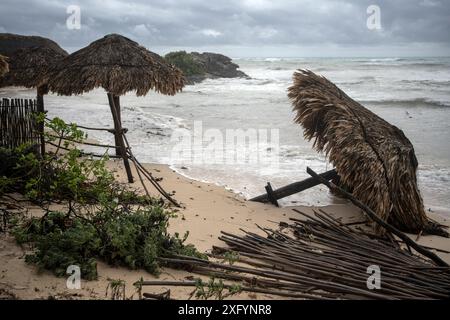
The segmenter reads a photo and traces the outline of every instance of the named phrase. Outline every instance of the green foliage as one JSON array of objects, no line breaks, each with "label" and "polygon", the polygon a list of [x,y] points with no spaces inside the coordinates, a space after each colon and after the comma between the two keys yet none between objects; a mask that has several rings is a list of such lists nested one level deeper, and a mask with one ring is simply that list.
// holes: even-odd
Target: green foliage
[{"label": "green foliage", "polygon": [[204,74],[206,71],[202,65],[194,60],[192,56],[184,51],[175,51],[177,52],[172,52],[165,55],[165,59],[170,63],[181,69],[185,76],[200,75]]},{"label": "green foliage", "polygon": [[32,218],[25,223],[14,228],[13,233],[20,244],[31,242],[35,247],[34,253],[30,254],[26,256],[26,262],[35,264],[41,269],[46,269],[51,270],[58,276],[65,276],[67,268],[71,265],[79,265],[83,278],[90,280],[97,278],[96,262],[94,258],[101,245],[95,229],[92,225],[84,223],[79,219],[70,219],[66,214],[59,212],[50,212],[43,218]]},{"label": "green foliage", "polygon": [[180,239],[177,233],[172,237],[166,232],[171,214],[158,205],[153,205],[132,209],[113,201],[106,204],[101,202],[95,213],[83,215],[77,213],[65,214],[58,212],[50,212],[42,218],[32,218],[18,226],[14,229],[13,233],[19,243],[34,243],[35,252],[27,256],[27,261],[35,263],[42,268],[52,270],[57,276],[63,276],[67,267],[72,264],[80,266],[83,278],[90,279],[96,278],[96,264],[93,257],[98,257],[113,265],[122,265],[133,269],[142,268],[154,274],[158,274],[160,265],[158,258],[175,254],[189,255],[204,258],[192,245],[183,245],[187,237]]},{"label": "green foliage", "polygon": [[108,296],[109,289],[111,292],[111,299],[114,300],[125,300],[126,298],[125,293],[125,289],[126,285],[124,280],[118,279],[108,279],[109,283],[106,289],[106,296]]},{"label": "green foliage", "polygon": [[99,197],[106,193],[130,203],[134,201],[144,203],[150,200],[143,196],[138,195],[133,191],[128,189],[114,181],[114,176],[106,167],[107,156],[97,159],[90,157],[82,157],[81,151],[76,147],[76,143],[84,141],[86,135],[73,124],[67,124],[58,117],[44,123],[49,130],[45,133],[47,142],[52,143],[56,148],[52,151],[40,156],[33,147],[25,145],[12,149],[0,148],[0,160],[5,164],[0,170],[0,196],[9,192],[18,192],[24,194],[28,199],[41,204],[47,201],[64,200],[73,200],[80,203],[90,203],[97,202]]},{"label": "green foliage", "polygon": [[200,279],[196,279],[196,288],[191,294],[192,297],[194,294],[197,299],[202,299],[207,300],[211,298],[214,298],[218,300],[222,300],[228,297],[239,293],[242,291],[242,287],[236,284],[228,286],[226,286],[220,278],[217,282],[213,276],[206,284]]},{"label": "green foliage", "polygon": [[232,265],[239,260],[239,253],[238,253],[234,251],[228,251],[224,253],[224,258],[223,262],[227,262],[231,265]]},{"label": "green foliage", "polygon": [[37,264],[41,268],[52,270],[57,276],[64,276],[68,265],[79,265],[84,279],[95,279],[97,275],[95,258],[99,258],[112,265],[126,266],[132,269],[142,268],[153,274],[158,274],[161,264],[158,258],[178,254],[204,258],[204,254],[199,253],[192,245],[184,245],[187,237],[179,238],[178,234],[171,236],[167,231],[170,213],[157,204],[134,209],[113,202],[109,205],[101,204],[94,213],[82,215],[76,212],[69,213],[49,212],[42,218],[32,218],[18,225],[12,232],[19,243],[33,243],[35,251],[26,257],[28,262]]},{"label": "green foliage", "polygon": [[167,231],[169,220],[174,214],[162,200],[140,195],[135,191],[115,181],[113,175],[106,167],[107,157],[97,160],[87,157],[80,157],[81,153],[76,147],[75,142],[81,142],[86,136],[73,124],[67,124],[57,118],[45,123],[52,133],[47,133],[47,140],[55,144],[56,150],[41,157],[29,147],[25,146],[12,150],[0,149],[0,156],[5,158],[8,169],[3,171],[0,181],[0,197],[5,193],[15,191],[40,204],[58,201],[68,204],[69,210],[65,212],[48,210],[44,217],[34,217],[17,221],[12,232],[19,244],[31,244],[33,251],[25,257],[27,262],[36,264],[39,268],[53,271],[58,276],[65,276],[68,265],[76,265],[80,267],[82,277],[89,280],[97,277],[96,259],[101,259],[112,265],[126,266],[133,269],[142,268],[154,274],[158,274],[161,264],[158,258],[178,254],[206,258],[191,245],[185,245],[188,233],[181,239],[178,234],[172,236]]}]

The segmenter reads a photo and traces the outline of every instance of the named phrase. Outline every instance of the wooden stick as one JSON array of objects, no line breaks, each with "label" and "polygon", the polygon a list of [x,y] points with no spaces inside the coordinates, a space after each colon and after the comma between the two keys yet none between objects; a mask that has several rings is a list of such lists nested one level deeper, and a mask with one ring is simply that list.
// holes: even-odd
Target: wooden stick
[{"label": "wooden stick", "polygon": [[[101,155],[100,154],[90,153],[82,151],[80,151],[80,154],[83,156],[89,156],[102,158],[105,157],[105,154]],[[122,159],[122,156],[110,155],[109,154],[107,155],[109,158]],[[58,147],[58,145],[53,143],[49,141],[46,141],[46,144],[54,145],[52,146]],[[71,149],[63,147],[64,146],[59,146],[59,148],[63,150],[70,151]]]},{"label": "wooden stick", "polygon": [[[297,293],[287,292],[276,290],[265,289],[253,287],[242,286],[239,288],[243,291],[258,293],[270,294],[275,295],[288,297],[310,299],[317,299],[320,297],[309,294]],[[157,280],[153,281],[140,281],[136,282],[136,285],[147,286],[179,286],[194,287],[199,284],[195,281],[164,281]],[[224,284],[224,288],[231,289],[235,289],[235,286]],[[207,285],[207,283],[202,282],[203,285]]]},{"label": "wooden stick", "polygon": [[427,257],[440,266],[450,267],[448,264],[435,254],[415,242],[402,232],[397,229],[386,222],[379,218],[375,212],[360,201],[344,190],[333,183],[325,179],[312,170],[311,168],[307,167],[307,173],[320,182],[325,185],[331,190],[339,193],[349,200],[355,205],[360,208],[374,221],[380,225],[386,230],[392,233],[397,236],[407,244],[418,252]]},{"label": "wooden stick", "polygon": [[[275,199],[278,200],[313,187],[320,184],[316,179],[312,178],[307,178],[307,179],[287,185],[272,191]],[[338,176],[334,169],[323,173],[320,175],[325,179],[330,180]],[[270,201],[268,197],[267,193],[258,196],[251,199],[249,201],[261,202],[265,203]]]}]

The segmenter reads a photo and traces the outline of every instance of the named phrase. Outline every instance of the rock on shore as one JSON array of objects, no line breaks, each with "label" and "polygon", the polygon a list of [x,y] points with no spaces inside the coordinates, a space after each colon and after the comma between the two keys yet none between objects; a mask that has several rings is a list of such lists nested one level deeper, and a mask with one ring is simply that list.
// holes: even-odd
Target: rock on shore
[{"label": "rock on shore", "polygon": [[206,79],[225,78],[250,78],[245,73],[239,70],[239,65],[233,62],[232,59],[222,54],[206,52],[202,53],[195,52],[187,53],[183,51],[169,53],[165,57],[168,61],[178,67],[183,71],[188,82],[188,84],[194,84],[202,81]]}]

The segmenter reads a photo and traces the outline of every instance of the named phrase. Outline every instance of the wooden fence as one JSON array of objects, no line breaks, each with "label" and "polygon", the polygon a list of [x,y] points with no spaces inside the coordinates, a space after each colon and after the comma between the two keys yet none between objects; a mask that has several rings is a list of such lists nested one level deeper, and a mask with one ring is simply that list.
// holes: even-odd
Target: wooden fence
[{"label": "wooden fence", "polygon": [[37,104],[36,100],[28,99],[12,99],[4,98],[0,100],[0,147],[11,148],[17,147],[25,143],[38,146],[41,146],[41,136],[39,133],[40,129],[35,117],[37,110]]}]

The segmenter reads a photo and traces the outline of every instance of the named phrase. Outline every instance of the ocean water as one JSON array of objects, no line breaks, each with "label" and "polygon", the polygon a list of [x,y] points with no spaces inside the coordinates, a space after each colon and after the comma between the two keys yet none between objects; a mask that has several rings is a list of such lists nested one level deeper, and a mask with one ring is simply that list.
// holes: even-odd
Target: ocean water
[{"label": "ocean water", "polygon": [[[336,84],[350,96],[389,122],[399,127],[413,143],[419,163],[419,183],[427,208],[436,209],[450,209],[450,58],[350,58],[346,59],[322,58],[256,58],[251,59],[233,59],[252,79],[217,79],[186,87],[183,92],[172,97],[151,93],[145,97],[137,97],[131,93],[121,98],[123,124],[129,129],[128,138],[135,154],[141,162],[152,162],[168,164],[181,173],[192,178],[225,186],[248,198],[264,193],[264,185],[270,181],[274,188],[309,177],[306,171],[307,165],[320,172],[333,168],[323,155],[313,151],[310,142],[304,140],[302,128],[293,122],[292,108],[287,96],[287,88],[291,85],[294,69],[308,69],[325,76]],[[45,97],[46,107],[51,117],[58,116],[67,121],[85,125],[111,127],[112,122],[105,92],[100,88],[82,96],[64,97],[50,95]],[[283,204],[327,205],[337,200],[323,187],[318,186],[283,200]],[[256,136],[242,144],[227,143],[227,133],[250,129]],[[2,88],[0,96],[32,97],[35,91],[21,88]],[[109,133],[89,132],[89,137],[108,143],[113,143],[113,137]],[[254,154],[261,155],[255,161]]]}]

